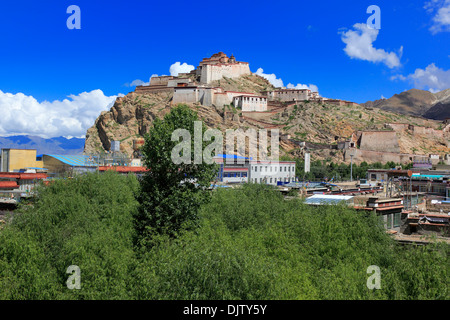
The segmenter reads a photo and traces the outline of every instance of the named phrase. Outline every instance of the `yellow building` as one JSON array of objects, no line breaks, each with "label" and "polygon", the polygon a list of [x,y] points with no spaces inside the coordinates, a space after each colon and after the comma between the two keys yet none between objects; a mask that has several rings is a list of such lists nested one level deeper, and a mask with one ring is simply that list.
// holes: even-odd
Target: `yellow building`
[{"label": "yellow building", "polygon": [[36,160],[37,153],[36,149],[2,149],[1,151],[0,172],[11,172],[18,171],[21,169],[34,167],[43,168],[43,162]]}]

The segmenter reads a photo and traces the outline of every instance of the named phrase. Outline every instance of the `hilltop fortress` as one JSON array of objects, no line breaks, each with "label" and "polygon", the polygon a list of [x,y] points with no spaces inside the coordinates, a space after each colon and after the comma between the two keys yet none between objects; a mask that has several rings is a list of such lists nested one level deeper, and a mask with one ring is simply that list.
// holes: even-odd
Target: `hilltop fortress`
[{"label": "hilltop fortress", "polygon": [[102,113],[86,134],[85,151],[93,153],[111,149],[112,141],[120,141],[121,152],[139,155],[139,142],[148,131],[155,119],[164,117],[176,104],[186,104],[197,113],[209,128],[216,128],[223,131],[232,128],[238,130],[244,136],[248,129],[279,129],[281,134],[280,145],[284,153],[301,156],[306,152],[313,152],[315,159],[330,159],[347,162],[387,162],[408,163],[413,160],[428,161],[447,161],[445,156],[450,153],[450,122],[443,123],[423,118],[401,115],[387,111],[382,111],[343,100],[325,98],[307,88],[283,88],[273,86],[267,79],[251,72],[248,63],[237,61],[235,57],[219,52],[207,58],[202,59],[194,70],[174,76],[159,76],[151,78],[149,85],[139,86],[125,96],[117,98],[111,109]]},{"label": "hilltop fortress", "polygon": [[308,100],[313,100],[321,102],[325,100],[330,103],[335,104],[349,104],[350,102],[339,100],[333,100],[320,97],[318,92],[313,92],[308,89],[293,89],[279,88],[269,91],[261,91],[259,94],[255,93],[235,91],[227,91],[219,86],[212,86],[212,82],[226,78],[232,79],[251,74],[248,62],[238,62],[232,54],[229,58],[223,51],[212,55],[210,58],[204,58],[196,69],[188,73],[181,73],[177,76],[160,76],[150,78],[150,86],[136,86],[135,93],[147,93],[164,91],[173,92],[172,104],[185,103],[199,103],[205,106],[223,107],[229,105],[239,108],[244,112],[264,112],[269,110],[271,105],[276,105],[277,102],[294,102]]}]

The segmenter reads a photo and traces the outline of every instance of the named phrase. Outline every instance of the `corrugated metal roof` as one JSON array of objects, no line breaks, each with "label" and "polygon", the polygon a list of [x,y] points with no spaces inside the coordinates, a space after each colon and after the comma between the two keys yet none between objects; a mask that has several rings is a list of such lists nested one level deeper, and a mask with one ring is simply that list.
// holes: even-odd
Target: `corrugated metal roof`
[{"label": "corrugated metal roof", "polygon": [[230,159],[228,158],[239,159],[249,159],[249,158],[233,154],[219,154],[214,157],[215,158],[223,158]]},{"label": "corrugated metal roof", "polygon": [[338,204],[352,199],[354,197],[352,196],[332,195],[313,195],[305,200],[306,205],[307,204],[318,205],[329,205]]},{"label": "corrugated metal roof", "polygon": [[96,165],[94,163],[89,161],[89,156],[85,155],[46,155],[54,158],[68,165],[80,167],[80,166],[91,167]]}]

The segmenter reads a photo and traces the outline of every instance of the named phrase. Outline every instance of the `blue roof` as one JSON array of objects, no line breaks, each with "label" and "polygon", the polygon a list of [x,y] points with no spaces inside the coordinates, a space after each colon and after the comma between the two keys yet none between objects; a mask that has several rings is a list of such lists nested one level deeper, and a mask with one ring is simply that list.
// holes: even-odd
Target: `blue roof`
[{"label": "blue roof", "polygon": [[245,157],[232,154],[231,155],[229,154],[219,154],[215,156],[218,157],[225,158],[242,159],[250,159],[246,157]]},{"label": "blue roof", "polygon": [[54,158],[68,165],[73,166],[82,166],[91,167],[96,165],[91,161],[89,161],[89,156],[85,155],[46,155]]},{"label": "blue roof", "polygon": [[421,179],[419,178],[436,179],[441,179],[445,176],[441,175],[424,174],[414,174],[413,173],[412,178],[417,178]]}]

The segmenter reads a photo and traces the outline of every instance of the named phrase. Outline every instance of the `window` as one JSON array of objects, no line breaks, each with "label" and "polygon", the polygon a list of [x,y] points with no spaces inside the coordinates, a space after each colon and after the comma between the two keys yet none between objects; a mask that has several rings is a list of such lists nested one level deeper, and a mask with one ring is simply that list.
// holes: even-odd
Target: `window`
[{"label": "window", "polygon": [[271,184],[273,179],[271,178],[270,178],[270,182]]},{"label": "window", "polygon": [[394,216],[393,226],[396,227],[400,227],[401,219],[401,213],[399,212],[397,213],[395,213]]},{"label": "window", "polygon": [[387,220],[387,229],[391,229],[392,227],[392,220],[393,214],[388,214],[387,216],[386,214]]},{"label": "window", "polygon": [[257,172],[257,166],[255,166],[254,169],[255,172]]},{"label": "window", "polygon": [[284,167],[284,171],[286,172],[287,171],[287,167]]},{"label": "window", "polygon": [[288,168],[289,173],[291,168],[289,167],[288,167]]}]

